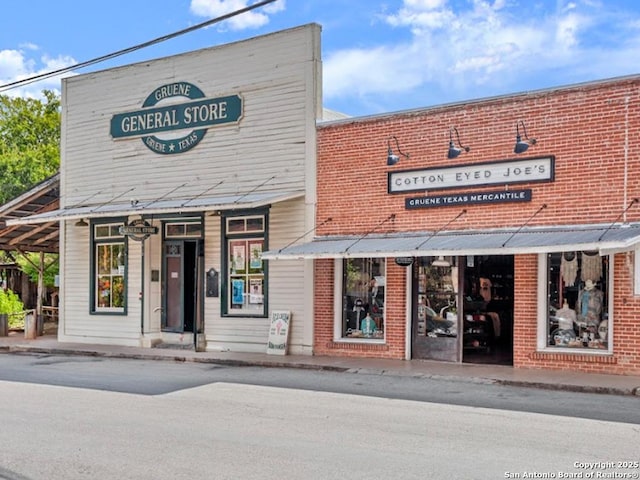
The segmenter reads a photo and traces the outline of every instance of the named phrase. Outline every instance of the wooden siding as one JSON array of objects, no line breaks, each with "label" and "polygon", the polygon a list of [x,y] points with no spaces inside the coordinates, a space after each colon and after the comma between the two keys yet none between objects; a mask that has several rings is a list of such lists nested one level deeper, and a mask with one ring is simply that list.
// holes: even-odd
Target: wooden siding
[{"label": "wooden siding", "polygon": [[[162,198],[177,200],[193,198],[206,192],[207,196],[237,195],[252,192],[308,192],[307,198],[273,205],[271,211],[270,246],[283,246],[313,227],[315,206],[316,138],[315,121],[321,115],[320,71],[320,26],[311,24],[241,42],[63,79],[61,151],[61,206],[96,205],[137,200],[141,203]],[[66,313],[59,334],[60,340],[150,346],[149,340],[161,337],[161,283],[150,281],[152,269],[162,272],[161,234],[145,241],[144,282],[142,303],[138,296],[142,286],[141,242],[130,241],[127,271],[127,315],[90,315],[90,251],[89,229],[76,227],[72,221],[65,224],[66,240],[61,247],[62,280],[61,311]],[[139,138],[113,140],[109,134],[112,115],[141,109],[144,101],[157,87],[175,82],[189,82],[201,89],[207,98],[238,94],[243,98],[243,116],[239,123],[211,127],[197,147],[181,154],[163,155],[150,151]],[[311,350],[312,325],[304,311],[311,297],[310,278],[305,279],[303,262],[272,262],[269,266],[269,308],[292,310],[291,351],[299,352]],[[204,299],[205,331],[209,348],[230,348],[245,351],[266,351],[269,318],[221,318],[220,297]],[[219,217],[205,216],[205,270],[213,267],[221,271]],[[152,223],[160,227],[160,218],[155,218]],[[143,318],[145,334],[140,333]]]},{"label": "wooden siding", "polygon": [[[309,153],[307,124],[314,124],[318,107],[307,102],[307,95],[316,96],[308,71],[315,71],[319,58],[317,26],[308,26],[237,43],[65,79],[63,100],[65,149],[63,153],[64,179],[62,195],[65,207],[76,205],[92,195],[91,204],[102,204],[131,189],[120,201],[158,199],[179,186],[172,198],[190,198],[225,180],[210,194],[221,195],[247,191],[265,182],[259,191],[280,191],[303,190],[305,186],[305,161]],[[191,150],[180,154],[164,155],[153,153],[137,138],[113,140],[110,135],[110,120],[114,114],[141,109],[144,100],[157,86],[185,80],[196,85],[210,98],[239,93],[244,100],[244,115],[239,124],[218,125],[210,128],[201,143]]]},{"label": "wooden siding", "polygon": [[[305,344],[305,331],[313,327],[305,313],[304,300],[309,293],[305,291],[305,273],[302,261],[275,261],[268,264],[268,294],[269,310],[290,310],[292,315],[289,345],[290,352],[301,352],[311,346]],[[257,318],[232,316],[222,317],[220,298],[205,298],[205,332],[209,349],[226,349],[234,351],[265,352],[269,328],[269,318]],[[272,205],[269,217],[269,233],[268,237],[270,249],[282,247],[293,241],[304,233],[304,218],[305,206],[303,200],[293,200]],[[205,228],[205,271],[212,267],[221,272],[221,234],[219,217],[207,217]]]}]

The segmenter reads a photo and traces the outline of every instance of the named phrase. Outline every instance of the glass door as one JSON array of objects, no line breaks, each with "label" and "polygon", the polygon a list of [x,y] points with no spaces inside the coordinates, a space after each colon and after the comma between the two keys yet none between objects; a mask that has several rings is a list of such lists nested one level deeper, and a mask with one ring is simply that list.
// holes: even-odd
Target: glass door
[{"label": "glass door", "polygon": [[418,257],[413,265],[412,300],[413,307],[412,318],[412,358],[452,361],[456,362],[461,360],[459,334],[458,298],[459,284],[457,261],[457,257]]}]

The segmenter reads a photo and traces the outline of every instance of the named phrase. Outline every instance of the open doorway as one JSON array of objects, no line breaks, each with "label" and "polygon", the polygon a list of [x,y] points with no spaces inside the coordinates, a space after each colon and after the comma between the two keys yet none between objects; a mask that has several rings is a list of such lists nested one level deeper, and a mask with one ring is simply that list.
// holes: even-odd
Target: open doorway
[{"label": "open doorway", "polygon": [[197,240],[169,240],[164,242],[164,270],[164,313],[162,325],[163,331],[179,333],[194,332],[196,313],[196,303],[197,299],[196,288]]},{"label": "open doorway", "polygon": [[489,256],[464,256],[464,275],[463,290],[464,306],[462,334],[463,351],[462,362],[474,363],[513,365],[513,324],[514,260],[513,255],[491,255]]}]

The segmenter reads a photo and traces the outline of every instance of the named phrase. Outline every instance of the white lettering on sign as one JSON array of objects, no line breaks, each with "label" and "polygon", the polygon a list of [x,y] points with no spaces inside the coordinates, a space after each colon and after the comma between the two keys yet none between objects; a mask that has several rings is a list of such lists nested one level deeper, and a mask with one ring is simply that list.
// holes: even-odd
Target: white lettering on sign
[{"label": "white lettering on sign", "polygon": [[509,184],[531,182],[553,181],[554,175],[554,157],[543,157],[532,159],[454,166],[407,171],[390,172],[388,189],[390,193],[398,193],[416,191],[432,190],[498,184]]}]

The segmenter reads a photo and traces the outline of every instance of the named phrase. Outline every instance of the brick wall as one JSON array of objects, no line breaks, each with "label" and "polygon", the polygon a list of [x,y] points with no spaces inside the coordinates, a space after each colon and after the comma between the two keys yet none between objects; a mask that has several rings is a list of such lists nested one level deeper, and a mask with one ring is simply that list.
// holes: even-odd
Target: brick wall
[{"label": "brick wall", "polygon": [[[531,188],[534,195],[530,203],[507,203],[488,206],[465,206],[468,212],[450,225],[449,229],[513,227],[525,224],[543,203],[548,206],[527,225],[560,225],[584,223],[607,223],[617,220],[640,221],[640,203],[630,209],[624,217],[619,216],[632,199],[640,196],[640,76],[621,79],[431,108],[329,123],[318,127],[317,220],[319,224],[331,216],[333,220],[319,227],[317,235],[396,232],[440,229],[460,213],[461,206],[405,210],[404,199],[421,193],[389,194],[387,190],[387,173],[391,171],[550,156],[555,156],[555,178],[553,182],[514,185],[512,189]],[[515,259],[514,366],[519,367],[552,368],[618,373],[640,373],[640,298],[633,295],[633,254],[622,253],[615,256],[616,281],[612,299],[614,310],[614,356],[551,354],[536,353],[536,311],[537,259],[535,255],[517,255]],[[316,318],[316,353],[404,358],[405,299],[396,298],[397,292],[404,292],[404,270],[388,262],[389,289],[395,293],[387,297],[387,343],[384,347],[340,346],[332,342],[333,312],[326,311],[326,297]],[[537,138],[537,144],[521,155],[514,155],[516,121],[524,121],[529,137]],[[457,127],[463,144],[472,150],[451,161],[446,156],[451,126]],[[402,157],[396,166],[386,166],[387,138],[392,135],[397,136],[401,150],[411,155],[409,159]],[[316,261],[316,282],[332,291],[333,267],[331,261]],[[495,185],[463,189],[478,192],[507,188]],[[392,212],[396,219],[375,229]]]}]

